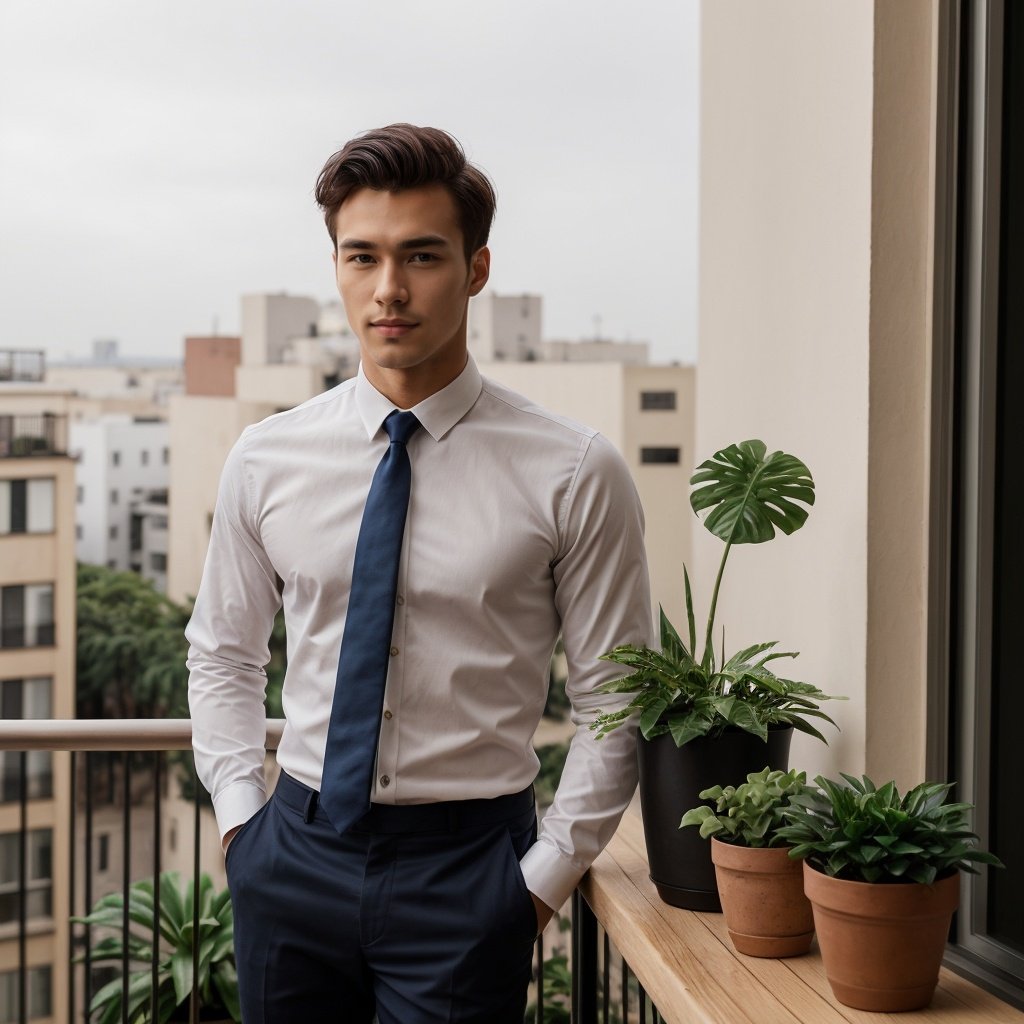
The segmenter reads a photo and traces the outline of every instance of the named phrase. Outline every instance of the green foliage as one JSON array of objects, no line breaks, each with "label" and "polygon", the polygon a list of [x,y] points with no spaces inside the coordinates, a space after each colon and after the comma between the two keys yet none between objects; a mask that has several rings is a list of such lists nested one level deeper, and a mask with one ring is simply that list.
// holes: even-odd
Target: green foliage
[{"label": "green foliage", "polygon": [[824,700],[834,699],[814,685],[778,676],[768,666],[773,660],[797,657],[796,652],[775,652],[777,641],[748,646],[727,659],[724,652],[724,633],[720,655],[716,656],[711,637],[725,563],[733,544],[762,543],[772,539],[777,529],[789,535],[804,525],[808,512],[797,503],[814,504],[814,483],[805,464],[781,451],[768,455],[764,442],[752,440],[720,450],[691,476],[691,505],[695,512],[713,509],[703,522],[708,529],[726,542],[711,601],[702,654],[698,660],[696,628],[690,579],[684,566],[687,636],[685,642],[664,612],[660,612],[661,651],[625,644],[601,656],[631,670],[629,675],[600,687],[604,692],[637,694],[628,705],[617,711],[599,714],[591,726],[601,737],[638,714],[640,731],[647,740],[669,732],[679,747],[700,736],[715,736],[734,726],[766,739],[770,725],[790,725],[825,742],[825,738],[808,719],[834,721],[817,706]]},{"label": "green foliage", "polygon": [[540,767],[534,783],[537,802],[543,806],[551,805],[560,780],[569,747],[568,743],[545,744],[535,750],[540,762]]},{"label": "green foliage", "polygon": [[559,637],[550,662],[549,671],[549,684],[543,716],[549,718],[560,721],[565,719],[571,706],[565,688],[567,678],[562,637]]},{"label": "green foliage", "polygon": [[[233,915],[228,890],[216,893],[208,875],[201,875],[199,893],[199,978],[193,976],[193,883],[190,879],[182,889],[178,872],[164,872],[160,877],[159,935],[154,936],[154,890],[150,878],[132,884],[127,898],[130,927],[128,949],[131,967],[128,982],[127,1011],[129,1024],[151,1024],[153,942],[158,942],[158,1024],[165,1024],[180,1006],[187,1009],[193,988],[198,990],[201,1009],[212,1010],[239,1022],[241,1018],[233,945]],[[92,948],[92,964],[106,963],[120,969],[123,956],[122,925],[124,906],[122,894],[118,893],[101,898],[87,917],[72,920],[113,931]],[[118,1024],[123,1018],[123,979],[119,977],[99,989],[90,1006],[91,1024]]]},{"label": "green foliage", "polygon": [[[543,991],[544,997],[544,1007],[543,1020],[544,1024],[570,1024],[571,1017],[570,1010],[572,991],[572,982],[571,973],[566,954],[561,951],[556,951],[544,961]],[[530,1003],[525,1019],[526,1024],[533,1024],[536,1020],[536,1004]]]},{"label": "green foliage", "polygon": [[77,579],[77,717],[96,718],[187,717],[187,644],[183,635],[189,612],[156,591],[150,582],[131,572],[118,572],[104,567],[79,563]]},{"label": "green foliage", "polygon": [[901,797],[893,781],[877,788],[867,775],[860,779],[844,774],[845,785],[820,777],[815,780],[820,789],[794,797],[784,814],[790,823],[776,832],[780,838],[794,847],[789,856],[807,859],[812,866],[830,876],[852,880],[883,883],[916,882],[928,884],[958,868],[977,875],[974,863],[1003,866],[996,856],[974,848],[979,837],[967,829],[966,814],[973,805],[966,803],[945,803],[952,783],[922,783]]},{"label": "green foliage", "polygon": [[775,847],[786,845],[776,831],[787,823],[783,813],[794,796],[813,793],[813,788],[806,783],[806,772],[773,770],[766,766],[761,772],[748,774],[747,781],[739,786],[715,786],[700,792],[700,798],[717,802],[714,810],[706,804],[690,809],[682,818],[680,828],[699,824],[701,838],[715,837],[721,841],[752,848]]}]

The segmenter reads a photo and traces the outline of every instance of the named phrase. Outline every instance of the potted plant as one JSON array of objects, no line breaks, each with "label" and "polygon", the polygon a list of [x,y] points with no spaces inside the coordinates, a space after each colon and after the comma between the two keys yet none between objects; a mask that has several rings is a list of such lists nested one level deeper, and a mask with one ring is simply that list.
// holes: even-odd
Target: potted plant
[{"label": "potted plant", "polygon": [[925,782],[901,796],[893,782],[878,787],[865,775],[861,780],[844,774],[845,785],[818,776],[819,791],[794,797],[785,815],[789,822],[776,833],[793,847],[790,856],[803,859],[804,887],[811,902],[826,975],[838,1001],[865,1010],[897,1012],[926,1006],[933,996],[952,915],[959,901],[959,871],[977,874],[974,863],[1002,866],[997,857],[974,847],[979,837],[967,829],[966,815],[971,804],[944,802],[953,784]]},{"label": "potted plant", "polygon": [[[193,976],[193,880],[188,880],[183,889],[177,872],[163,872],[160,877],[159,935],[153,936],[154,898],[152,879],[133,882],[128,891],[128,913],[131,924],[128,947],[130,970],[126,988],[121,976],[102,987],[94,996],[89,1008],[92,1024],[117,1024],[124,1019],[124,994],[127,990],[127,1019],[130,1024],[151,1024],[153,997],[152,957],[154,940],[158,943],[157,1002],[157,1024],[188,1019],[193,989],[198,993],[201,1022],[241,1022],[233,942],[233,914],[228,890],[215,892],[209,875],[202,874],[199,885],[199,977]],[[100,898],[88,916],[71,920],[114,931],[92,948],[91,963],[122,967],[124,952],[122,936],[124,904],[121,892]]]},{"label": "potted plant", "polygon": [[777,830],[787,824],[783,813],[795,796],[813,793],[804,772],[773,770],[766,766],[761,772],[748,774],[747,781],[739,786],[715,786],[701,792],[700,799],[715,801],[714,810],[705,803],[691,809],[683,817],[679,827],[698,826],[700,836],[711,841],[711,854],[730,938],[739,953],[757,957],[786,957],[806,954],[814,934],[812,909],[804,893],[800,861],[793,860]]},{"label": "potted plant", "polygon": [[712,911],[721,909],[708,845],[695,834],[675,827],[681,811],[697,802],[699,792],[715,784],[737,784],[766,763],[786,769],[793,728],[825,740],[810,719],[833,721],[817,706],[830,697],[813,685],[777,676],[768,665],[776,659],[797,657],[796,653],[775,651],[776,642],[754,644],[726,658],[723,639],[718,653],[712,644],[716,610],[726,561],[734,545],[768,542],[780,531],[790,535],[803,525],[814,499],[814,483],[806,464],[782,451],[769,454],[763,441],[752,440],[728,446],[700,465],[692,478],[691,506],[696,514],[710,509],[703,525],[725,543],[703,636],[703,653],[698,653],[691,585],[684,566],[684,579],[688,644],[661,610],[660,619],[661,650],[627,645],[615,648],[601,657],[630,669],[630,675],[602,686],[604,692],[636,695],[623,709],[599,714],[591,727],[601,736],[638,715],[641,740],[638,746],[641,804],[651,875],[663,900],[675,906]]}]

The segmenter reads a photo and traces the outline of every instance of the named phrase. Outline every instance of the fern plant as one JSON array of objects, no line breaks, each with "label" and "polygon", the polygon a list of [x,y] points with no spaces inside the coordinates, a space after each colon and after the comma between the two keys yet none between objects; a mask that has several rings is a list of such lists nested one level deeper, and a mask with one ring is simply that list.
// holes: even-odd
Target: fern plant
[{"label": "fern plant", "polygon": [[606,693],[634,693],[634,698],[621,710],[599,713],[591,727],[601,737],[638,714],[640,731],[647,740],[669,732],[680,747],[700,736],[717,736],[730,727],[737,727],[767,740],[768,727],[790,725],[825,742],[825,738],[809,719],[835,722],[818,707],[822,701],[834,699],[813,685],[776,675],[768,664],[782,658],[795,658],[798,653],[776,651],[777,641],[751,645],[726,658],[723,639],[717,655],[712,642],[717,605],[726,562],[734,544],[764,543],[774,538],[778,529],[789,536],[803,525],[814,502],[814,482],[805,463],[781,451],[769,454],[762,440],[750,440],[724,448],[702,464],[692,478],[691,505],[695,513],[711,509],[704,522],[706,528],[725,542],[699,658],[690,579],[684,565],[687,643],[660,609],[660,650],[630,645],[619,646],[600,657],[629,669],[631,674],[600,687]]},{"label": "fern plant", "polygon": [[[201,1008],[240,1023],[241,1017],[233,943],[233,914],[228,889],[216,893],[209,875],[202,874],[199,885],[199,976],[193,974],[193,880],[188,880],[183,890],[178,872],[163,872],[160,877],[160,905],[158,931],[154,934],[154,892],[151,878],[135,882],[128,889],[128,914],[131,925],[128,942],[128,958],[132,968],[126,981],[120,977],[103,986],[93,997],[89,1010],[92,1024],[117,1024],[125,1019],[131,1024],[166,1024],[180,1007],[187,1008],[194,988],[198,991]],[[124,904],[121,892],[100,898],[88,916],[71,920],[114,931],[92,947],[91,962],[120,968],[123,962],[122,927]],[[158,946],[157,1022],[152,1018],[153,990],[151,967],[154,941]]]},{"label": "fern plant", "polygon": [[782,840],[793,845],[790,857],[806,859],[811,866],[831,877],[877,883],[917,882],[929,884],[957,869],[978,875],[974,864],[1003,866],[996,856],[975,848],[979,837],[967,828],[967,814],[972,804],[944,802],[953,784],[925,782],[901,796],[893,781],[878,788],[866,774],[860,779],[842,773],[846,786],[819,776],[815,781],[820,789],[792,798],[792,806],[783,812],[789,823],[776,832]]}]

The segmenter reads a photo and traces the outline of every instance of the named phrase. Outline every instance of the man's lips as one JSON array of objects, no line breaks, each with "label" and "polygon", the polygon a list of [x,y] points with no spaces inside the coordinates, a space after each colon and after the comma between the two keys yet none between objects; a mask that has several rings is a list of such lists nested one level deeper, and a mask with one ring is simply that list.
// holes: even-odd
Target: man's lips
[{"label": "man's lips", "polygon": [[417,326],[416,322],[407,321],[395,319],[384,319],[371,322],[371,327],[385,337],[399,337],[404,335]]}]

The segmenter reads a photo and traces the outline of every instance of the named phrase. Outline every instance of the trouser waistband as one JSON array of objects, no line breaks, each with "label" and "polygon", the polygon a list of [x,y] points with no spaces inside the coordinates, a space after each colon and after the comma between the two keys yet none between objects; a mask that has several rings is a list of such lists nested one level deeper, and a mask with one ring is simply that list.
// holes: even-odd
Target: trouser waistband
[{"label": "trouser waistband", "polygon": [[[474,799],[403,805],[371,804],[370,810],[350,829],[354,832],[392,834],[419,832],[456,831],[462,828],[484,827],[508,822],[534,809],[534,787],[529,786],[519,792],[488,799]],[[319,807],[318,792],[282,771],[273,797],[304,817],[307,822],[314,820],[330,821],[323,809]]]}]

